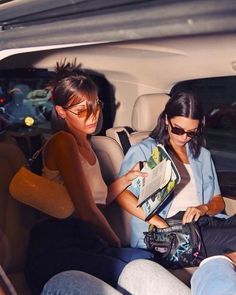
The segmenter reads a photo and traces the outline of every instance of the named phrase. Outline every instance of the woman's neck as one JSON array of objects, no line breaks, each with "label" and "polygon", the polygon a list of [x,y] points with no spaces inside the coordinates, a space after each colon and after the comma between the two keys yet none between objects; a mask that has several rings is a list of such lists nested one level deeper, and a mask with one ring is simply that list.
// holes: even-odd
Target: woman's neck
[{"label": "woman's neck", "polygon": [[96,162],[96,158],[93,150],[91,146],[90,142],[86,133],[75,131],[77,132],[70,131],[71,133],[75,138],[77,142],[79,152],[83,157],[90,165],[94,165]]},{"label": "woman's neck", "polygon": [[178,146],[171,144],[170,145],[170,149],[171,151],[178,160],[185,164],[188,164],[189,162],[188,156],[187,153],[186,146]]},{"label": "woman's neck", "polygon": [[84,147],[88,146],[89,142],[87,134],[83,132],[80,132],[77,130],[70,129],[69,132],[73,135],[77,142],[78,146],[82,146],[80,147],[84,146]]}]

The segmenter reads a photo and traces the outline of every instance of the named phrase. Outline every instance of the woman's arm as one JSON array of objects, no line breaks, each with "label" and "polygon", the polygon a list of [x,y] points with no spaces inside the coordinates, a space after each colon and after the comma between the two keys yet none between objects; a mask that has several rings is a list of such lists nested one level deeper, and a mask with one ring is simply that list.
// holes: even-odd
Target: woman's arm
[{"label": "woman's arm", "polygon": [[[156,146],[156,143],[150,139],[145,141],[145,144],[142,145],[138,144],[132,146],[129,150],[125,156],[121,166],[120,173],[121,177],[128,174],[132,170],[131,166],[139,170],[139,166],[137,163],[141,162],[145,162],[151,156],[152,148]],[[138,200],[136,196],[132,192],[126,189],[120,193],[116,198],[116,200],[120,206],[131,214],[141,219],[141,220],[145,220],[145,215],[142,208],[137,206]],[[148,222],[158,227],[163,228],[168,227],[168,225],[160,216],[154,215]],[[133,166],[136,164],[137,166]]]},{"label": "woman's arm", "polygon": [[[47,166],[59,170],[73,203],[75,207],[75,216],[86,222],[105,240],[112,246],[120,246],[120,242],[119,239],[112,229],[105,217],[97,207],[95,203],[86,177],[84,173],[80,158],[79,159],[78,149],[76,141],[72,135],[66,132],[61,132],[54,137],[48,145],[45,155],[48,160]],[[47,155],[54,155],[48,158]]]},{"label": "woman's arm", "polygon": [[[126,190],[122,192],[117,196],[116,200],[120,206],[131,214],[143,220],[145,220],[145,216],[142,208],[141,207],[137,207],[138,200],[137,199],[129,190]],[[160,217],[156,215],[155,215],[148,221],[151,225],[152,224],[159,228],[164,228],[168,227],[168,225],[165,221],[165,220]]]},{"label": "woman's arm", "polygon": [[212,216],[222,212],[225,208],[225,204],[223,199],[220,193],[220,189],[217,177],[215,166],[210,153],[209,151],[205,149],[204,157],[201,162],[202,162],[202,170],[203,168],[207,170],[207,174],[211,175],[211,176],[213,180],[211,183],[211,188],[213,191],[213,197],[209,196],[209,199],[205,199],[209,202],[195,207],[189,207],[186,211],[183,218],[183,223],[187,223],[192,221],[196,221],[198,220],[200,216],[207,215]]},{"label": "woman's arm", "polygon": [[203,215],[208,214],[206,215],[212,216],[222,212],[225,208],[225,203],[222,197],[223,196],[217,195],[218,196],[214,196],[207,204],[204,204],[197,207],[202,211],[203,211]]},{"label": "woman's arm", "polygon": [[207,204],[203,204],[196,207],[191,207],[187,208],[183,217],[183,224],[188,223],[192,221],[197,221],[201,216],[206,215],[212,216],[222,212],[225,208],[225,204],[223,199],[221,195],[215,195]]},{"label": "woman's arm", "polygon": [[131,185],[132,181],[139,176],[143,177],[147,176],[147,173],[144,173],[140,171],[140,166],[138,162],[132,169],[122,176],[121,176],[108,186],[108,194],[106,202],[108,204],[112,202],[116,197],[130,185]]}]

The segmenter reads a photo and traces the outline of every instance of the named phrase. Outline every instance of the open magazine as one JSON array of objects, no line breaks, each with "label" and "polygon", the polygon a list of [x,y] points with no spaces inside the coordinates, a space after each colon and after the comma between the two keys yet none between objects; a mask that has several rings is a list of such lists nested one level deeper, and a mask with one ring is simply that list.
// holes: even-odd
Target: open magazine
[{"label": "open magazine", "polygon": [[152,150],[152,155],[145,164],[142,171],[148,173],[148,177],[138,177],[134,179],[131,185],[138,196],[138,206],[142,207],[145,215],[145,220],[150,219],[157,211],[160,207],[167,199],[176,186],[180,181],[180,176],[178,171],[173,161],[167,152],[163,145],[159,144]]}]

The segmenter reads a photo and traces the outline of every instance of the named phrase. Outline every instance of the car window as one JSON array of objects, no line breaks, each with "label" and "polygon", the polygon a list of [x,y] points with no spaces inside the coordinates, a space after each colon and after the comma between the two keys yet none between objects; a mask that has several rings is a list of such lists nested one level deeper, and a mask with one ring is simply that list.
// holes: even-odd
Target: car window
[{"label": "car window", "polygon": [[0,135],[4,140],[7,130],[7,135],[16,140],[19,146],[27,158],[30,158],[40,147],[44,139],[51,134],[51,114],[53,106],[51,99],[51,94],[47,87],[55,72],[45,69],[16,69],[0,70]]},{"label": "car window", "polygon": [[229,77],[221,77],[201,79],[181,82],[174,86],[171,91],[182,90],[189,90],[197,93],[202,102],[206,120],[206,147],[211,150],[216,167],[218,171],[236,171],[236,76],[231,76]]},{"label": "car window", "polygon": [[7,120],[10,125],[18,124],[24,126],[26,117],[31,117],[37,127],[44,128],[50,128],[48,123],[50,119],[52,108],[51,94],[49,90],[47,90],[48,83],[54,73],[46,70],[37,69],[18,69],[16,70],[5,70],[0,71],[0,101],[1,115]]}]

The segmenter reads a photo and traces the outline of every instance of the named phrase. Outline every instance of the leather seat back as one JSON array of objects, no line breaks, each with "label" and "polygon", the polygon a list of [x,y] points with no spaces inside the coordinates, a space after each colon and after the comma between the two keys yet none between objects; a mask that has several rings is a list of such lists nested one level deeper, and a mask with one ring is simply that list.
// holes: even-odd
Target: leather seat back
[{"label": "leather seat back", "polygon": [[0,256],[0,262],[7,274],[23,271],[27,244],[30,230],[34,222],[34,214],[32,209],[20,203],[12,198],[8,190],[9,184],[13,176],[22,165],[26,163],[26,159],[20,149],[14,143],[0,142],[0,219],[0,227],[2,235],[1,251]]},{"label": "leather seat back", "polygon": [[[98,158],[104,180],[108,185],[114,181],[118,176],[120,166],[124,156],[123,151],[120,145],[113,139],[109,137],[105,136],[93,136],[91,141],[94,150]],[[123,246],[129,245],[130,237],[130,229],[129,222],[131,217],[129,213],[122,209],[116,202],[113,202],[104,209],[104,213],[107,219],[116,233],[119,237]]]},{"label": "leather seat back", "polygon": [[[150,131],[155,127],[156,121],[159,114],[163,109],[165,104],[169,97],[164,94],[151,94],[149,95],[144,95],[139,97],[135,103],[132,118],[132,126],[136,131],[130,134],[125,130],[131,141],[131,144],[138,142],[149,135]],[[108,131],[108,136],[92,136],[92,144],[98,158],[105,183],[109,184],[118,177],[119,172],[122,160],[123,160],[124,154],[123,150],[116,132],[120,127],[110,128]],[[123,245],[129,245],[130,237],[130,221],[131,215],[120,207],[114,202],[105,209],[105,215],[113,228],[120,238]],[[109,130],[111,131],[111,136],[109,136]]]},{"label": "leather seat back", "polygon": [[131,121],[132,125],[133,132],[129,133],[125,127],[121,126],[111,128],[106,131],[106,135],[115,139],[122,147],[122,143],[119,137],[119,132],[124,131],[126,134],[131,146],[132,145],[148,137],[151,131],[153,130],[157,123],[157,120],[160,114],[164,109],[165,105],[169,98],[168,94],[153,93],[155,94],[147,94],[139,96],[136,101],[133,108]]}]

